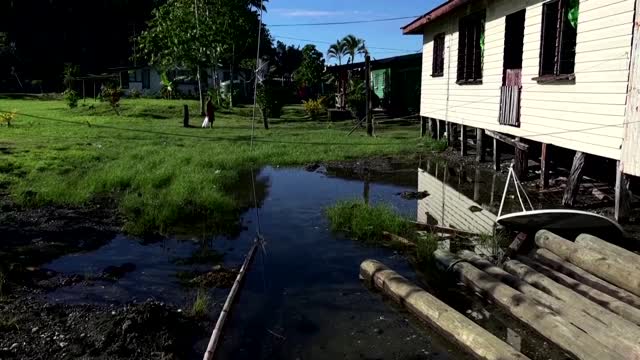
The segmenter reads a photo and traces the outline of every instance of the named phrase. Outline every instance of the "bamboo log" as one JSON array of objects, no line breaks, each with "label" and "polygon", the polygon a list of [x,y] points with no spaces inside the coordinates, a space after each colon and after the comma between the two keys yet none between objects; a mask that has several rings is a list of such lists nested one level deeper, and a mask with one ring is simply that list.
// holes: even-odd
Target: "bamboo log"
[{"label": "bamboo log", "polygon": [[536,244],[540,247],[545,248],[564,259],[595,275],[637,295],[640,295],[640,272],[636,270],[627,268],[616,262],[602,256],[598,253],[575,244],[546,230],[541,230],[536,235]]},{"label": "bamboo log", "polygon": [[[602,292],[583,284],[578,281],[573,279],[568,276],[555,271],[541,264],[534,262],[527,258],[522,257],[518,257],[518,260],[558,283],[565,286],[595,303],[596,303],[627,320],[636,324],[640,324],[640,310],[630,305],[612,297]],[[640,333],[638,333],[638,338],[640,338]]]},{"label": "bamboo log", "polygon": [[604,346],[614,351],[623,356],[634,355],[633,358],[640,359],[640,339],[632,334],[623,330],[621,331],[619,327],[613,327],[609,326],[597,318],[570,303],[565,302],[532,286],[528,283],[500,268],[488,261],[469,251],[460,251],[457,255],[463,260],[468,262],[510,286],[543,305],[548,307],[559,315],[591,336]]},{"label": "bamboo log", "polygon": [[575,243],[580,245],[586,248],[597,252],[611,259],[619,262],[623,265],[633,267],[640,271],[640,255],[638,255],[621,247],[612,244],[594,236],[586,234],[581,234],[576,239]]},{"label": "bamboo log", "polygon": [[205,353],[203,356],[203,360],[212,360],[218,345],[226,319],[233,303],[236,295],[244,278],[246,271],[252,260],[256,250],[259,245],[259,240],[256,239],[251,247],[239,272],[235,280],[232,288],[226,300],[211,336]]},{"label": "bamboo log", "polygon": [[572,264],[564,260],[546,249],[537,249],[532,255],[532,259],[541,263],[549,267],[578,281],[635,307],[640,309],[640,297],[637,296],[625,290],[611,284]]},{"label": "bamboo log", "polygon": [[362,277],[373,285],[404,305],[413,313],[459,345],[477,358],[491,360],[514,359],[529,359],[516,350],[463,315],[454,310],[444,303],[379,262],[374,260],[365,260],[360,267],[360,273]]},{"label": "bamboo log", "polygon": [[384,237],[389,240],[407,246],[411,247],[415,247],[417,245],[414,243],[407,239],[391,233],[384,231],[383,234]]},{"label": "bamboo log", "polygon": [[524,322],[539,333],[569,353],[580,359],[625,359],[613,351],[603,346],[591,336],[564,319],[555,312],[542,305],[520,292],[502,283],[493,277],[466,262],[461,262],[446,251],[439,250],[434,253],[435,258],[443,265],[455,272],[464,283],[487,296],[509,313],[516,318]]}]

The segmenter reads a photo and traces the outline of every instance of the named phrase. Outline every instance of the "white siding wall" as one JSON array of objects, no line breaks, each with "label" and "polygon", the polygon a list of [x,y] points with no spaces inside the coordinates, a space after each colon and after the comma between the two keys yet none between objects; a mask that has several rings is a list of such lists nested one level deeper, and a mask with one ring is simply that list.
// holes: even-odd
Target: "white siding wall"
[{"label": "white siding wall", "polygon": [[[577,39],[575,84],[539,84],[531,78],[538,76],[542,13],[542,1],[495,0],[486,2],[485,50],[482,85],[456,85],[458,45],[458,22],[460,17],[473,11],[464,9],[426,27],[424,36],[421,111],[422,116],[429,117],[506,133],[614,159],[620,159],[623,132],[631,39],[633,26],[634,0],[581,0]],[[502,80],[505,21],[505,16],[526,7],[525,33],[523,55],[521,128],[498,125],[500,90]],[[445,46],[445,71],[443,77],[431,78],[433,43],[434,35],[446,31]]]}]

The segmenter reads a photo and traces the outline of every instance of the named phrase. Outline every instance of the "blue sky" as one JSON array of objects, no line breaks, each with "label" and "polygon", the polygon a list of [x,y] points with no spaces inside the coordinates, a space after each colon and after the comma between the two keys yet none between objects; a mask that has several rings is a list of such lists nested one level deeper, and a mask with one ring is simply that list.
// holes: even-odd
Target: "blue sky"
[{"label": "blue sky", "polygon": [[[353,34],[365,40],[372,56],[376,59],[419,52],[423,41],[420,36],[403,36],[400,27],[412,21],[410,19],[376,23],[322,26],[309,26],[273,27],[268,25],[283,24],[296,24],[326,22],[338,22],[400,17],[422,15],[445,0],[326,0],[322,1],[300,0],[271,0],[266,4],[268,11],[264,16],[264,21],[269,27],[271,34],[274,38],[288,44],[298,45],[302,46],[308,43],[314,43],[321,52],[325,53],[329,45],[324,42],[334,42],[348,34]],[[310,41],[294,40],[290,38],[314,40]]]}]

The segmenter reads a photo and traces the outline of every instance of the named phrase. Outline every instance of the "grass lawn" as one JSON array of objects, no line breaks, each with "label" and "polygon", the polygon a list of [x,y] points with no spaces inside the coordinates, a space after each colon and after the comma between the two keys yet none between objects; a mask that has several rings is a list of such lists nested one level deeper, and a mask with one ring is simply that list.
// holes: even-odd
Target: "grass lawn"
[{"label": "grass lawn", "polygon": [[[0,125],[0,189],[6,189],[16,203],[34,207],[45,205],[80,205],[100,196],[115,197],[126,220],[126,231],[138,234],[157,231],[170,232],[172,227],[194,218],[211,217],[232,221],[244,204],[233,192],[247,172],[250,168],[266,165],[300,165],[314,161],[336,160],[392,154],[405,154],[435,149],[439,144],[419,139],[419,126],[402,126],[380,127],[375,138],[366,137],[362,130],[347,137],[352,122],[335,123],[313,122],[306,119],[299,106],[286,107],[282,119],[271,119],[271,130],[264,130],[259,119],[256,125],[254,150],[250,145],[252,108],[241,108],[217,113],[214,129],[199,129],[202,120],[197,111],[197,102],[177,100],[122,100],[121,115],[117,116],[107,104],[91,101],[70,111],[62,101],[21,100],[0,100],[0,111],[16,111],[20,114],[10,127]],[[182,128],[182,106],[187,102],[192,113],[191,128]]]}]

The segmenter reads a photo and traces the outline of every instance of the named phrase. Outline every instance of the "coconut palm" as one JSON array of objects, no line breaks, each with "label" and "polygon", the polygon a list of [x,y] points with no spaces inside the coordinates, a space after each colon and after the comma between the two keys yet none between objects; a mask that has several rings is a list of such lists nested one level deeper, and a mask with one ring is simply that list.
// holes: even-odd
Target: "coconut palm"
[{"label": "coconut palm", "polygon": [[341,42],[343,43],[346,50],[346,55],[350,56],[349,63],[353,63],[355,59],[356,55],[360,55],[361,54],[366,56],[368,52],[365,46],[365,41],[351,34],[345,36]]},{"label": "coconut palm", "polygon": [[338,64],[338,65],[342,65],[342,59],[346,54],[347,56],[347,49],[344,42],[339,40],[337,40],[335,44],[332,44],[329,48],[327,52],[327,55],[329,59],[335,58],[337,60]]}]

